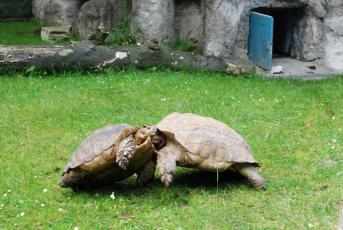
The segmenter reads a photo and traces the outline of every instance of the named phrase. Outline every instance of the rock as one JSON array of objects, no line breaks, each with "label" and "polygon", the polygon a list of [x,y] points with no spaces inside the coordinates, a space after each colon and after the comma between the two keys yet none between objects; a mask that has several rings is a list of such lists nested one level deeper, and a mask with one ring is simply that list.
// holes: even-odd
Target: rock
[{"label": "rock", "polygon": [[273,66],[269,73],[272,74],[282,74],[283,72],[283,67],[281,66]]},{"label": "rock", "polygon": [[323,0],[309,0],[309,3],[308,3],[310,7],[313,11],[314,15],[320,18],[324,18],[325,17],[327,13],[325,7],[325,2],[324,4]]},{"label": "rock", "polygon": [[176,39],[195,41],[204,54],[222,58],[238,57],[242,59],[248,60],[248,42],[251,11],[256,11],[273,16],[275,24],[287,29],[287,21],[291,28],[275,34],[289,34],[291,41],[286,43],[286,35],[277,36],[274,48],[281,53],[293,58],[304,61],[321,60],[332,68],[342,70],[343,56],[342,48],[343,44],[343,0],[186,0],[67,0],[33,0],[33,11],[36,17],[46,22],[61,25],[72,25],[79,33],[81,38],[85,38],[95,32],[97,27],[102,23],[106,32],[110,32],[111,28],[119,25],[125,15],[127,16],[130,10],[129,21],[131,34],[127,31],[120,30],[113,33],[106,39],[110,42],[127,44],[137,40],[140,44],[150,40],[158,42],[153,46],[160,47],[160,43],[169,43]]},{"label": "rock", "polygon": [[101,22],[100,25],[97,27],[95,32],[86,38],[89,40],[93,41],[97,44],[100,45],[105,44],[105,41],[109,34],[109,32],[107,32],[103,24]]},{"label": "rock", "polygon": [[337,8],[333,9],[331,13],[324,21],[327,30],[325,34],[326,40],[325,38],[324,49],[325,53],[324,57],[324,61],[327,66],[335,70],[343,71],[343,14],[343,5],[342,8]]},{"label": "rock", "polygon": [[58,46],[54,45],[38,46],[0,46],[0,69],[4,67],[21,68],[26,68],[34,65],[37,70],[51,70],[82,69],[84,70],[109,67],[126,68],[130,68],[134,66],[138,68],[149,68],[161,65],[179,70],[192,68],[196,69],[214,71],[224,72],[226,67],[224,61],[220,58],[197,55],[185,52],[173,51],[167,48],[162,48],[159,50],[153,50],[147,47],[139,45],[132,45],[119,47],[115,49],[103,45],[98,46],[94,43],[90,41],[83,42],[74,44],[73,46]]},{"label": "rock", "polygon": [[207,2],[205,10],[205,42],[204,53],[207,55],[212,55],[221,57],[225,57],[230,56],[231,50],[234,46],[237,38],[241,36],[247,36],[248,31],[244,31],[244,33],[238,33],[240,24],[242,19],[244,20],[244,16],[243,11],[247,10],[245,1],[234,0],[232,1],[212,0]]},{"label": "rock", "polygon": [[172,41],[174,37],[174,12],[175,14],[174,0],[132,0],[132,9],[130,18],[131,20],[130,27],[133,34],[137,37],[139,41],[144,40],[145,38],[158,41],[160,43],[167,43]]},{"label": "rock", "polygon": [[302,16],[297,22],[293,30],[293,45],[291,48],[291,56],[303,61],[310,61],[318,59],[324,56],[324,51],[323,47],[324,33],[324,27],[323,23],[321,19],[313,15],[313,13],[307,12],[302,15]]},{"label": "rock", "polygon": [[229,63],[227,64],[226,73],[233,75],[238,75],[251,74],[255,72],[253,69],[254,68],[250,65],[245,64],[241,63]]},{"label": "rock", "polygon": [[67,40],[71,38],[71,26],[60,26],[58,27],[42,27],[41,34],[41,39],[45,41],[62,41]]},{"label": "rock", "polygon": [[123,19],[128,15],[128,6],[129,8],[128,0],[90,0],[83,4],[80,11],[77,22],[77,30],[81,38],[85,38],[95,32],[98,26],[102,24],[108,33],[113,27],[118,26]]},{"label": "rock", "polygon": [[35,17],[45,23],[55,25],[73,25],[76,20],[81,6],[84,0],[33,0],[32,5],[32,12]]},{"label": "rock", "polygon": [[202,45],[204,38],[204,27],[203,25],[204,13],[201,6],[201,1],[176,1],[175,10],[175,33],[176,31],[175,38],[179,37],[182,40],[189,40],[194,41],[198,45]]},{"label": "rock", "polygon": [[143,45],[149,48],[150,49],[155,50],[159,50],[160,48],[159,43],[158,45],[158,41],[150,39],[145,39],[147,40],[143,41]]}]

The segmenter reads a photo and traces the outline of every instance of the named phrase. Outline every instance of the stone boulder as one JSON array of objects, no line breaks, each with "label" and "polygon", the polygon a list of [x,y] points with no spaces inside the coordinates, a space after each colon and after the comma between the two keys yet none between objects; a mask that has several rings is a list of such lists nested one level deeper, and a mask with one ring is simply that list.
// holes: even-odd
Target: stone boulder
[{"label": "stone boulder", "polygon": [[85,0],[33,0],[32,5],[32,12],[35,17],[45,23],[55,25],[73,25],[77,18],[78,13],[82,4]]},{"label": "stone boulder", "polygon": [[41,39],[44,41],[62,41],[67,40],[71,38],[71,26],[60,26],[58,27],[42,27],[41,34]]},{"label": "stone boulder", "polygon": [[86,38],[90,35],[94,33],[99,26],[99,25],[103,25],[106,31],[110,31],[112,27],[119,25],[122,20],[128,15],[129,7],[128,0],[90,0],[82,5],[78,18],[77,23],[77,30],[81,38]]}]

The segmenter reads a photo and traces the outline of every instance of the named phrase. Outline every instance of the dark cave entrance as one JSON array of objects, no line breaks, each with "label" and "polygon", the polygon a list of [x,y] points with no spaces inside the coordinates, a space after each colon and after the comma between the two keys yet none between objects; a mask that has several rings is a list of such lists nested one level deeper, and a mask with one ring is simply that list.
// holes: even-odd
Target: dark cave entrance
[{"label": "dark cave entrance", "polygon": [[301,18],[305,13],[305,7],[299,7],[297,8],[257,8],[252,11],[255,12],[271,16],[274,20],[273,39],[273,57],[285,56],[291,57],[292,46],[294,46],[294,43],[301,44],[301,41],[295,41],[294,38],[295,38],[294,33],[298,25]]}]

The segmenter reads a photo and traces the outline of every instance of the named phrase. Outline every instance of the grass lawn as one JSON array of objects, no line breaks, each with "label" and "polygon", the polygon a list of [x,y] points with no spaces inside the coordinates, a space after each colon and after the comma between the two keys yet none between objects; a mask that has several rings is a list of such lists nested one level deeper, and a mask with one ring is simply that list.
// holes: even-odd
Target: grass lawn
[{"label": "grass lawn", "polygon": [[30,21],[6,21],[0,22],[0,29],[1,33],[0,40],[0,45],[42,45],[47,44],[47,43],[41,40],[40,37],[40,32],[42,25],[38,21],[32,20],[28,20]]},{"label": "grass lawn", "polygon": [[[111,71],[89,74],[69,73],[45,77],[24,77],[15,74],[0,78],[0,225],[0,229],[47,229],[72,229],[76,226],[83,229],[337,229],[339,217],[339,210],[343,204],[343,78],[315,81],[264,80],[260,78],[235,78],[222,75],[197,72],[147,71],[130,70],[119,72]],[[69,189],[60,189],[57,184],[63,168],[78,145],[90,132],[109,123],[154,124],[172,111],[191,112],[216,118],[228,124],[244,136],[253,149],[255,158],[262,163],[261,173],[266,179],[268,187],[266,191],[255,191],[243,181],[221,173],[217,187],[216,175],[178,168],[174,186],[168,189],[163,188],[156,175],[155,183],[145,188],[138,188],[133,177],[112,187],[89,192],[75,193]],[[109,198],[113,191],[116,199]]]},{"label": "grass lawn", "polygon": [[[0,45],[47,45],[51,44],[62,45],[66,45],[70,43],[70,41],[66,41],[46,42],[40,39],[40,34],[43,24],[36,20],[28,20],[26,21],[0,21]],[[71,38],[74,40],[78,40],[78,37],[75,36]]]}]

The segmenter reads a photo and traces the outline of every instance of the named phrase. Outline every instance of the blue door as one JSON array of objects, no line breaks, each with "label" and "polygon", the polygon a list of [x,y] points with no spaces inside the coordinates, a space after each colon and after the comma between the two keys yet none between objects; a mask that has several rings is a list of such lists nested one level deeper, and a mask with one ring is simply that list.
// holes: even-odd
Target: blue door
[{"label": "blue door", "polygon": [[274,21],[273,17],[266,15],[254,12],[251,13],[250,19],[249,42],[248,40],[249,45],[248,50],[249,56],[253,63],[258,66],[265,69],[270,70],[272,67],[272,60],[273,38],[273,33]]}]

